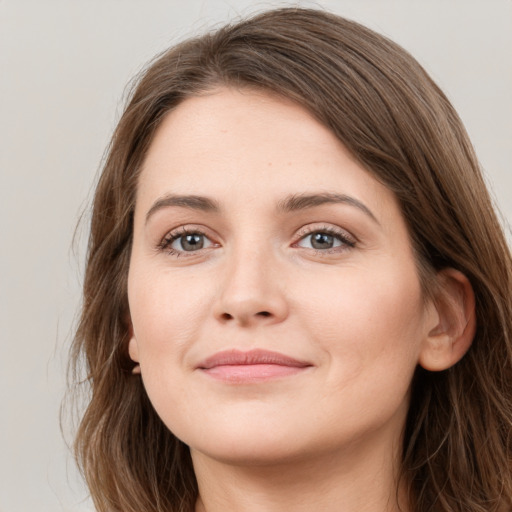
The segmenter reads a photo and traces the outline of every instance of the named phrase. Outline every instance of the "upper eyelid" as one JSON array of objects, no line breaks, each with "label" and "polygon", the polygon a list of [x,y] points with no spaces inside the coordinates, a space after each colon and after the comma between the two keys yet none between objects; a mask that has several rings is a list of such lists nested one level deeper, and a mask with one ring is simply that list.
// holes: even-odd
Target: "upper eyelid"
[{"label": "upper eyelid", "polygon": [[332,225],[327,225],[323,223],[318,224],[314,223],[312,224],[308,224],[302,227],[297,231],[297,236],[299,240],[311,234],[321,232],[328,232],[328,233],[341,236],[344,235],[348,238],[352,239],[355,242],[359,242],[358,238],[354,235],[348,230],[344,228],[338,226]]},{"label": "upper eyelid", "polygon": [[[341,234],[346,234],[355,239],[357,238],[349,231],[347,229],[332,225],[328,225],[324,223],[309,223],[295,230],[296,236],[304,236],[311,233],[320,232],[324,231]],[[211,230],[203,226],[192,224],[185,224],[167,231],[162,239],[177,237],[188,234],[200,234],[210,238],[209,233]]]},{"label": "upper eyelid", "polygon": [[190,224],[185,224],[169,230],[168,230],[162,239],[162,240],[174,238],[178,238],[185,235],[192,234],[198,234],[206,236],[208,239],[213,237],[209,234],[211,230],[208,229],[200,225]]}]

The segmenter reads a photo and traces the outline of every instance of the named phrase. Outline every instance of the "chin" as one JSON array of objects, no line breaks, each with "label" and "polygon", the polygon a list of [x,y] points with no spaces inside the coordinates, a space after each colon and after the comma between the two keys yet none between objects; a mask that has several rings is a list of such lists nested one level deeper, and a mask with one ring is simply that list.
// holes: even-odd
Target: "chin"
[{"label": "chin", "polygon": [[268,417],[244,417],[245,421],[240,421],[240,418],[232,418],[224,416],[223,421],[201,420],[192,429],[190,425],[182,432],[178,429],[171,429],[175,435],[190,447],[192,453],[197,452],[217,461],[235,465],[265,465],[283,463],[295,460],[308,451],[307,447],[314,444],[314,435],[312,440],[307,433],[297,432],[296,423],[292,424],[281,419],[270,421]]},{"label": "chin", "polygon": [[232,437],[228,442],[216,440],[207,440],[194,446],[190,446],[193,459],[199,455],[204,456],[222,463],[234,466],[271,466],[287,464],[295,462],[306,456],[308,452],[304,447],[291,445],[290,443],[284,444],[281,440],[271,439],[263,435],[257,439],[249,439],[245,436],[240,436],[234,439]]}]

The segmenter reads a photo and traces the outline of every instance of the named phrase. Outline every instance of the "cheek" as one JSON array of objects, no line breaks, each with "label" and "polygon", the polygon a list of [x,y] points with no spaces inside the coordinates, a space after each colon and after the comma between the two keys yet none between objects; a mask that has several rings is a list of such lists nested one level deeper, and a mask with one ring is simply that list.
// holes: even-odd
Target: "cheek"
[{"label": "cheek", "polygon": [[193,279],[182,279],[178,276],[166,271],[148,272],[139,272],[135,264],[129,273],[128,292],[130,311],[144,386],[155,409],[165,423],[173,431],[183,423],[187,425],[187,402],[195,402],[190,396],[191,391],[186,382],[187,372],[186,357],[191,341],[198,338],[207,308],[204,287],[191,286]]},{"label": "cheek", "polygon": [[168,271],[160,271],[140,273],[136,267],[130,273],[128,284],[128,292],[130,311],[135,337],[137,339],[142,366],[146,360],[153,367],[159,368],[158,363],[180,358],[188,343],[197,336],[208,310],[207,301],[207,293],[205,289],[204,282],[200,283],[191,276],[183,278]]},{"label": "cheek", "polygon": [[[391,371],[404,372],[408,375],[415,369],[423,336],[423,304],[421,290],[414,268],[388,266],[386,273],[377,270],[352,268],[315,280],[314,286],[309,285],[309,301],[307,319],[302,325],[308,331],[311,338],[324,349],[333,368],[333,375],[343,375],[348,381],[363,373],[383,377]],[[296,296],[306,296],[304,289],[296,291]],[[311,294],[312,288],[317,293]]]},{"label": "cheek", "polygon": [[318,408],[318,415],[326,423],[339,425],[343,423],[346,431],[355,433],[364,430],[377,428],[396,417],[401,425],[407,409],[409,388],[417,364],[422,337],[423,323],[421,291],[414,278],[397,278],[398,274],[384,276],[378,273],[359,272],[354,268],[338,281],[334,277],[323,282],[315,280],[316,290],[324,290],[311,299],[307,319],[301,327],[308,332],[308,337],[323,354],[322,375],[323,384],[316,402],[322,406]]}]

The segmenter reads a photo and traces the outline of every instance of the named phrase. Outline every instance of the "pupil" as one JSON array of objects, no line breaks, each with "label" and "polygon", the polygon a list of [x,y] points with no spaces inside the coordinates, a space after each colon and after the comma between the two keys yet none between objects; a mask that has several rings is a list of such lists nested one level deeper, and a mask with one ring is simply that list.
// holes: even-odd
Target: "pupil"
[{"label": "pupil", "polygon": [[204,241],[201,235],[195,234],[191,234],[193,235],[186,235],[182,240],[182,248],[185,250],[195,250],[200,249],[204,246]]},{"label": "pupil", "polygon": [[333,246],[333,236],[323,233],[317,233],[313,235],[312,245],[315,249],[319,249],[332,248]]}]

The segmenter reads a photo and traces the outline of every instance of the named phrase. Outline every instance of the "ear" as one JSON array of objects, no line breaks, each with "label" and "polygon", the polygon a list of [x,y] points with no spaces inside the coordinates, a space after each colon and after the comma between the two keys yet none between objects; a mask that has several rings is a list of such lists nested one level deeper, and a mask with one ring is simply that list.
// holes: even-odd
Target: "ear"
[{"label": "ear", "polygon": [[431,371],[441,371],[450,368],[462,358],[471,346],[476,330],[475,299],[473,290],[468,278],[460,272],[452,268],[441,270],[436,277],[437,281],[437,290],[433,305],[437,314],[432,316],[432,324],[420,352],[419,363],[424,369]]},{"label": "ear", "polygon": [[134,334],[133,327],[130,320],[129,334],[128,351],[130,358],[137,364],[133,367],[132,372],[134,374],[140,374],[141,372],[139,361],[139,354],[138,343],[136,339]]}]

